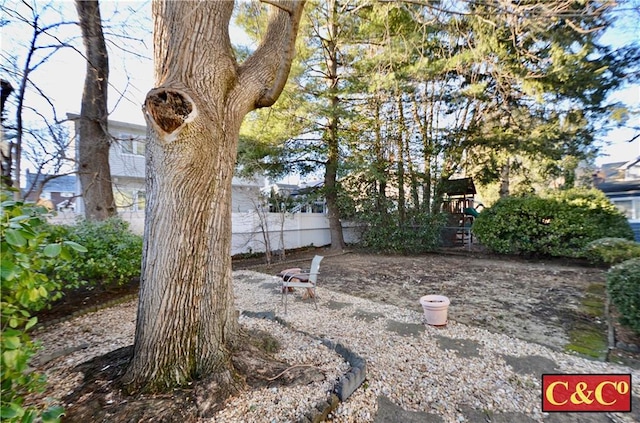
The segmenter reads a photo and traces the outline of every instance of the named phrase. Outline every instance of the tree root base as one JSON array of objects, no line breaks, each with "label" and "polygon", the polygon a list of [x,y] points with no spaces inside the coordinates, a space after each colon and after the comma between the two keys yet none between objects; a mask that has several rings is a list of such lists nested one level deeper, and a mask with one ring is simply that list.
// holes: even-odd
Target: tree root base
[{"label": "tree root base", "polygon": [[194,380],[187,386],[172,389],[171,391],[153,394],[138,394],[128,395],[121,385],[120,381],[126,370],[133,351],[133,346],[121,348],[81,364],[75,368],[84,374],[84,379],[76,390],[64,399],[65,413],[64,422],[107,422],[111,423],[156,422],[177,422],[186,423],[195,422],[202,418],[213,417],[215,413],[224,408],[226,400],[232,395],[243,390],[255,390],[266,387],[304,385],[316,380],[321,380],[325,377],[318,368],[293,366],[273,358],[272,352],[278,346],[268,335],[259,331],[241,335],[241,340],[231,359],[233,373],[237,378],[237,383],[230,384],[228,380],[221,381],[215,375],[199,380]]}]

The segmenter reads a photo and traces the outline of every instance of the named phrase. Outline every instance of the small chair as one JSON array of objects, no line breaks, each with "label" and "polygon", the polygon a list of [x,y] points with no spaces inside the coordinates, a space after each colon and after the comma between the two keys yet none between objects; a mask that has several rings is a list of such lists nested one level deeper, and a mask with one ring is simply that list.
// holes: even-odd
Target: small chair
[{"label": "small chair", "polygon": [[287,313],[287,299],[289,288],[293,288],[297,287],[302,288],[306,288],[314,301],[315,308],[317,309],[316,292],[317,278],[319,273],[320,263],[324,257],[317,255],[313,258],[310,270],[306,271],[292,272],[282,272],[276,276],[282,277],[281,288],[281,304],[284,298],[285,314]]}]

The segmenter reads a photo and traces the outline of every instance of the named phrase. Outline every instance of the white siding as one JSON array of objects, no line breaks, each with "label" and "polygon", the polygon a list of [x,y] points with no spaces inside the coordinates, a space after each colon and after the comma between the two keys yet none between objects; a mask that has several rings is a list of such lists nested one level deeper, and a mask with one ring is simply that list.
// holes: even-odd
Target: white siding
[{"label": "white siding", "polygon": [[111,147],[109,157],[112,177],[124,176],[140,178],[144,180],[145,174],[145,157],[143,156],[123,153],[121,145],[116,142]]},{"label": "white siding", "polygon": [[[141,192],[145,191],[145,158],[143,154],[144,148],[137,144],[146,144],[147,126],[115,121],[108,121],[108,132],[114,137],[109,154],[111,175],[113,179],[114,194],[121,198],[129,197],[134,198]],[[260,188],[265,185],[265,179],[258,177],[249,179],[234,177],[232,181],[232,212],[246,212],[254,210],[260,199]],[[81,198],[77,198],[77,213],[82,214],[84,210]],[[79,116],[75,114],[67,114],[68,118],[77,122]],[[138,207],[134,206],[126,212],[139,212]],[[81,191],[78,181],[76,188],[78,195]]]}]

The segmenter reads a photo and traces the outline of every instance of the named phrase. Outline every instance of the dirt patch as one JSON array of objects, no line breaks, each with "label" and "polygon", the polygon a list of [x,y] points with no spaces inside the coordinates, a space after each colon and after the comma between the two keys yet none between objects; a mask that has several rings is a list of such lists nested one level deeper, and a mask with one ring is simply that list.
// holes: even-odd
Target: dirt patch
[{"label": "dirt patch", "polygon": [[35,314],[41,324],[45,325],[54,323],[80,313],[93,311],[106,306],[114,305],[123,300],[137,295],[139,288],[139,278],[134,278],[126,284],[105,287],[101,286],[84,286],[65,293],[62,297],[51,304],[46,308],[40,311]]},{"label": "dirt patch", "polygon": [[[319,284],[333,290],[422,312],[419,297],[430,294],[446,295],[451,301],[448,319],[541,344],[559,350],[569,350],[601,360],[618,361],[640,369],[640,353],[629,349],[640,345],[640,336],[617,323],[614,307],[606,314],[605,269],[594,267],[582,262],[557,260],[528,260],[488,255],[483,252],[460,250],[449,250],[442,253],[417,256],[399,256],[370,254],[357,252],[340,254],[321,248],[304,248],[287,252],[285,261],[275,261],[270,265],[265,264],[265,257],[234,257],[233,270],[248,269],[274,275],[286,267],[308,267],[314,254],[323,255]],[[107,291],[97,289],[76,291],[67,295],[50,309],[39,313],[39,321],[46,323],[87,308],[98,307],[102,303],[131,295],[137,291],[137,280],[128,285]]]},{"label": "dirt patch", "polygon": [[[435,294],[447,296],[451,301],[448,319],[547,346],[560,351],[568,350],[597,359],[606,360],[609,353],[610,330],[606,313],[606,270],[583,263],[555,260],[530,260],[489,256],[467,252],[456,252],[452,254],[433,254],[410,257],[353,253],[333,255],[328,251],[315,251],[325,257],[321,265],[320,285],[333,290],[422,312],[419,300],[422,295]],[[267,266],[253,266],[252,270],[275,274],[282,268],[295,263],[304,267],[304,260],[310,260],[311,254],[293,261]],[[640,338],[623,329],[618,333],[626,338],[624,342],[639,345]]]}]

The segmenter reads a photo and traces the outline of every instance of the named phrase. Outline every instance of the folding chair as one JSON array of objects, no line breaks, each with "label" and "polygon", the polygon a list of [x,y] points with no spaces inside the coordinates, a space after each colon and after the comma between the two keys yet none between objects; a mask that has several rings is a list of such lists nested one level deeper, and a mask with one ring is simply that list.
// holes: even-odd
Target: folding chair
[{"label": "folding chair", "polygon": [[313,258],[310,270],[306,271],[295,269],[289,269],[289,271],[284,271],[277,275],[282,278],[281,287],[281,304],[284,299],[285,315],[287,312],[287,300],[289,288],[306,288],[310,295],[313,299],[315,307],[317,310],[316,292],[317,278],[319,273],[320,263],[324,257],[317,255]]}]

